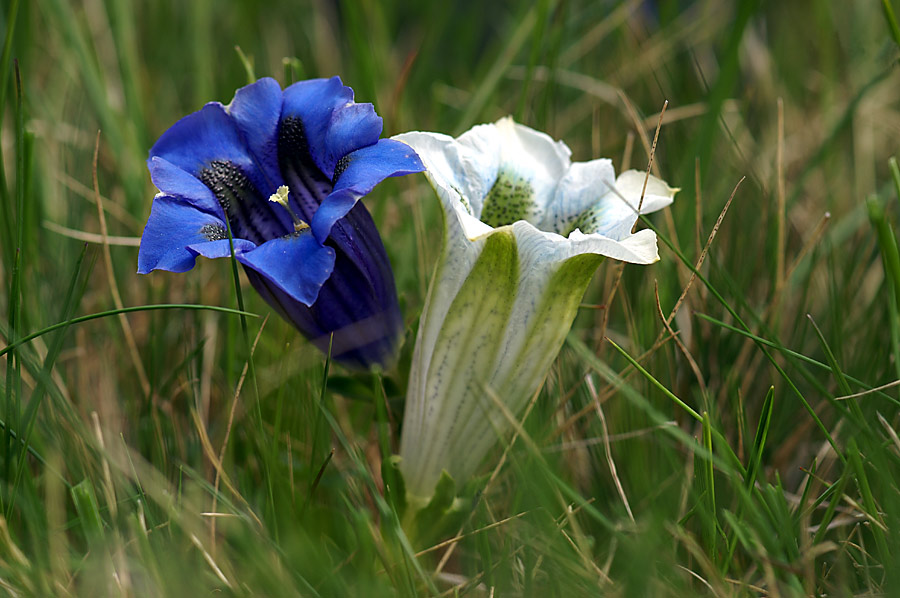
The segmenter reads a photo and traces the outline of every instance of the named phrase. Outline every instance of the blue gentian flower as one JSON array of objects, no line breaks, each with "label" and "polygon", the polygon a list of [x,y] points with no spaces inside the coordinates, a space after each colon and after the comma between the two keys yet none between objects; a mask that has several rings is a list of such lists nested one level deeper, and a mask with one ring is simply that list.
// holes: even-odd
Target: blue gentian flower
[{"label": "blue gentian flower", "polygon": [[151,177],[158,190],[142,238],[138,261],[138,273],[160,269],[182,273],[192,268],[198,255],[210,258],[230,257],[229,225],[236,259],[242,264],[253,287],[281,315],[324,352],[333,333],[332,357],[351,368],[367,369],[376,364],[385,367],[393,360],[403,327],[391,267],[373,220],[359,200],[385,178],[423,171],[423,167],[415,152],[403,142],[380,138],[383,123],[370,103],[353,103],[353,91],[336,78],[301,81],[283,89],[269,77],[238,90],[229,106],[214,101],[177,122],[153,145],[148,162]]}]

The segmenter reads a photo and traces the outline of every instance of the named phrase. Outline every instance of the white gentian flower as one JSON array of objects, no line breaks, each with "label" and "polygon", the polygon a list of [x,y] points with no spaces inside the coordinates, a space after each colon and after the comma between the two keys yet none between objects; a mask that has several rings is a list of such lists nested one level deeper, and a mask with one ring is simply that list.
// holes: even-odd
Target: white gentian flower
[{"label": "white gentian flower", "polygon": [[670,204],[677,189],[650,175],[641,201],[646,174],[631,169],[616,178],[610,159],[571,163],[568,146],[507,117],[493,124],[476,126],[456,139],[437,133],[413,132],[395,136],[418,152],[444,210],[444,244],[423,310],[411,370],[403,424],[399,464],[410,500],[421,504],[430,498],[443,469],[460,485],[474,473],[496,440],[511,430],[509,420],[493,402],[499,398],[512,414],[518,417],[542,381],[562,345],[587,286],[604,256],[637,264],[651,264],[659,259],[655,232],[644,230],[631,234],[639,213],[653,212]]}]

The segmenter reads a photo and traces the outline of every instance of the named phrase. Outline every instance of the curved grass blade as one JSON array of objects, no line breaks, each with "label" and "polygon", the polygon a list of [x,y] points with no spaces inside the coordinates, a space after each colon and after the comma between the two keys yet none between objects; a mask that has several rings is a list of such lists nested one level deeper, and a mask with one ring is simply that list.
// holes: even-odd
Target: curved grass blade
[{"label": "curved grass blade", "polygon": [[[641,214],[640,219],[647,227],[655,232],[657,236],[679,259],[689,270],[693,272],[715,298],[745,331],[750,333],[750,328],[731,305],[727,302],[718,290],[709,281],[666,235],[662,234],[645,216]],[[842,463],[846,462],[846,458],[829,431],[808,401],[785,371],[769,352],[764,344],[757,341],[757,346],[763,354],[787,384],[793,393],[800,401],[818,428],[837,454]]]},{"label": "curved grass blade", "polygon": [[697,421],[704,422],[706,419],[676,396],[658,381],[633,358],[613,341],[607,337],[607,341],[639,372],[647,378],[651,383],[668,397],[682,408]]},{"label": "curved grass blade", "polygon": [[[787,356],[795,359],[815,366],[825,370],[831,371],[830,366],[800,353],[787,348],[780,344],[761,337],[752,333],[728,324],[720,320],[699,312],[695,312],[696,316],[702,319],[733,332],[740,334],[758,343],[774,349]],[[851,382],[866,391],[870,391],[890,401],[896,405],[900,406],[900,401],[856,378],[845,374],[845,377]],[[847,412],[841,408],[842,412],[846,415]]]},{"label": "curved grass blade", "polygon": [[[822,346],[832,372],[844,397],[853,394],[846,377],[838,364],[837,360],[823,334],[813,319],[811,315],[807,315]],[[851,416],[856,422],[857,426],[864,429],[868,428],[857,399],[849,399]]]},{"label": "curved grass blade", "polygon": [[213,311],[242,316],[259,317],[258,314],[224,307],[216,306],[189,304],[154,304],[156,305],[135,306],[105,311],[81,316],[57,323],[13,341],[0,350],[0,357],[22,345],[51,332],[72,325],[125,313],[179,309],[200,311],[204,310]]},{"label": "curved grass blade", "polygon": [[[31,439],[37,410],[43,399],[47,387],[53,384],[51,374],[54,364],[62,349],[62,342],[66,332],[65,328],[56,335],[51,344],[37,377],[37,382],[25,411],[23,418],[25,432],[21,442],[23,449],[20,453],[13,483],[13,491],[10,496],[10,501],[6,508],[6,515],[8,519],[11,515],[20,482],[24,473],[28,453],[32,452]],[[75,266],[63,305],[63,312],[60,316],[66,321],[70,319],[84,292],[86,281],[78,288],[78,281],[82,272],[82,268],[88,244],[84,244]],[[8,434],[14,434],[13,429],[7,428]],[[89,271],[94,266],[92,262]]]}]

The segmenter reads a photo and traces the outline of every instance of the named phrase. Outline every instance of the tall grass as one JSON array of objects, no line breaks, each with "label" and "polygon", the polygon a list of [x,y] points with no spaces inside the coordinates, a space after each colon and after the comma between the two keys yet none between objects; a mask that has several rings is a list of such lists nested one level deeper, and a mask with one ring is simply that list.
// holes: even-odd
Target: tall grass
[{"label": "tall grass", "polygon": [[[3,365],[0,386],[0,588],[9,595],[444,595],[779,596],[892,595],[900,591],[900,386],[900,274],[896,240],[900,178],[894,161],[900,135],[895,4],[811,2],[497,2],[247,2],[96,0],[8,0],[2,3],[4,42],[0,64],[0,317]],[[282,81],[338,74],[384,117],[386,135],[416,128],[453,133],[507,114],[569,143],[577,160],[610,156],[618,169],[647,167],[650,140],[667,99],[653,170],[681,190],[672,208],[643,223],[659,231],[662,260],[652,267],[605,265],[590,288],[572,333],[514,441],[500,444],[483,469],[487,482],[458,536],[423,550],[409,545],[382,490],[381,461],[396,446],[413,334],[438,246],[439,208],[421,176],[388,181],[367,198],[392,260],[409,332],[400,365],[377,380],[333,367],[254,295],[236,296],[231,263],[201,260],[191,273],[136,276],[136,246],[154,191],[144,166],[149,146],[174,121],[211,100],[228,101],[251,74]]]}]

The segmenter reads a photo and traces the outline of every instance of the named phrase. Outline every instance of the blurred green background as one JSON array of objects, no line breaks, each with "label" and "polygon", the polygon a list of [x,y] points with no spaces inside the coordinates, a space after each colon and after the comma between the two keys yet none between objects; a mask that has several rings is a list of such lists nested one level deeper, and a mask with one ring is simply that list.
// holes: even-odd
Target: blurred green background
[{"label": "blurred green background", "polygon": [[[454,134],[508,114],[569,144],[577,161],[610,156],[618,170],[646,167],[660,112],[668,101],[654,156],[654,172],[681,190],[673,207],[650,219],[660,236],[661,262],[647,268],[606,262],[589,291],[572,332],[518,438],[455,540],[423,554],[404,542],[389,505],[381,497],[379,433],[396,447],[412,338],[440,241],[440,207],[421,176],[387,181],[366,198],[388,248],[410,333],[399,365],[380,379],[325,368],[325,359],[279,318],[247,318],[254,368],[238,316],[207,310],[140,311],[62,327],[2,357],[0,588],[11,595],[552,595],[669,596],[888,595],[900,591],[898,388],[872,389],[900,378],[896,243],[897,189],[889,164],[900,140],[900,81],[890,2],[630,1],[539,0],[532,2],[55,0],[3,1],[2,6],[0,237],[0,337],[9,340],[88,313],[165,303],[237,307],[228,260],[200,261],[191,273],[136,275],[137,244],[155,192],[144,165],[150,145],[177,119],[263,75],[289,82],[338,75],[384,118],[385,135],[417,129]],[[692,272],[731,193],[742,179],[731,206],[692,281]],[[265,317],[271,310],[244,285],[247,310]],[[671,393],[705,416],[703,424],[688,418]],[[91,178],[98,129],[97,181],[103,220]],[[502,443],[482,469],[491,474],[504,451]],[[603,338],[607,336],[644,367],[643,373]],[[681,349],[667,330],[658,310],[669,316]],[[373,406],[384,396],[390,409],[380,417]]]}]

